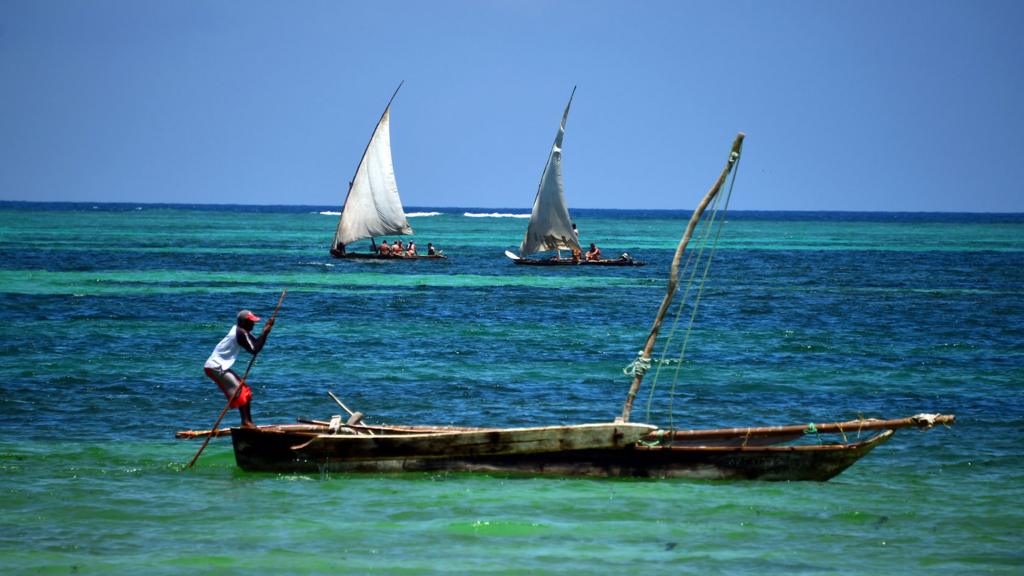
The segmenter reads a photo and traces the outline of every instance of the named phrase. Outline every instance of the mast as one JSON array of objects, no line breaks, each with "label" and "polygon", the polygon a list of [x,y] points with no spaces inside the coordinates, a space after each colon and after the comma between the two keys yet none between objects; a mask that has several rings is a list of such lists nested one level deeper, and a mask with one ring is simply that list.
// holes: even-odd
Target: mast
[{"label": "mast", "polygon": [[398,92],[404,83],[403,79],[394,92],[377,122],[369,140],[368,141],[357,167],[352,179],[349,182],[349,188],[344,205],[347,204],[348,196],[351,192],[352,185],[357,175],[365,160],[366,154],[373,140],[373,136],[376,132],[384,118],[388,113],[391,105]]},{"label": "mast", "polygon": [[[698,205],[690,219],[683,236],[676,249],[670,270],[669,279],[666,293],[660,306],[650,332],[638,361],[648,364],[662,322],[666,312],[672,301],[678,285],[678,270],[682,255],[701,216],[710,202],[717,194],[739,159],[745,133],[738,133],[734,141],[728,160],[719,177]],[[633,402],[644,375],[644,370],[637,370],[628,392],[621,417],[622,422],[628,422]]]},{"label": "mast", "polygon": [[562,249],[579,249],[578,242],[571,228],[571,223],[564,197],[564,187],[561,168],[562,146],[565,127],[576,87],[574,87],[563,113],[560,124],[539,184],[526,234],[520,246],[520,256],[525,256],[540,251]]}]

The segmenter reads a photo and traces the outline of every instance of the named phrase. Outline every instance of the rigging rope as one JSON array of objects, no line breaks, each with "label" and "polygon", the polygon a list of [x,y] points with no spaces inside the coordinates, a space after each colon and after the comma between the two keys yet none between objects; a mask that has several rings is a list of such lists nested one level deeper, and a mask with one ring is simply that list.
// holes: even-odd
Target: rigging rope
[{"label": "rigging rope", "polygon": [[693,305],[691,314],[679,355],[679,361],[675,370],[669,395],[668,409],[670,426],[674,426],[674,415],[673,411],[677,385],[679,378],[688,342],[694,325],[706,282],[709,274],[712,261],[717,250],[718,244],[730,201],[732,188],[730,188],[725,197],[722,217],[719,221],[711,247],[699,285]]},{"label": "rigging rope", "polygon": [[716,196],[713,200],[710,209],[709,216],[702,227],[694,244],[698,248],[689,254],[680,276],[686,277],[686,272],[690,271],[670,329],[662,349],[655,374],[651,381],[646,410],[646,420],[651,421],[650,413],[656,389],[662,366],[667,364],[668,351],[671,347],[685,304],[689,299],[689,295],[706,246],[708,237],[713,226],[717,213],[720,196]]},{"label": "rigging rope", "polygon": [[808,424],[808,426],[804,431],[803,429],[803,434],[807,435],[814,434],[819,444],[823,444],[824,442],[819,433],[813,422]]},{"label": "rigging rope", "polygon": [[684,360],[686,348],[692,331],[712,261],[717,249],[722,229],[724,225],[739,167],[740,156],[734,152],[730,158],[735,164],[732,171],[730,183],[726,193],[721,218],[718,218],[720,196],[716,196],[713,201],[710,215],[707,219],[698,242],[699,247],[694,258],[694,251],[689,255],[683,269],[683,273],[693,264],[686,286],[675,316],[651,383],[647,406],[647,421],[651,419],[651,408],[655,390],[662,366],[666,364],[666,357],[679,322],[682,312],[686,305],[709,238],[714,230],[714,235],[709,254],[704,262],[704,268],[698,284],[685,334],[674,373],[668,399],[669,428],[674,428],[674,415],[673,411],[677,385]]}]

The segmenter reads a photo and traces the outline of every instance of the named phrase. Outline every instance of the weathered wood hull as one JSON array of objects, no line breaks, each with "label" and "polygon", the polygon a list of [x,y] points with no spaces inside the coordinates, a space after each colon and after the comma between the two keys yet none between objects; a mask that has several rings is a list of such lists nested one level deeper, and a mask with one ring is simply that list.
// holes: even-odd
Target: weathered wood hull
[{"label": "weathered wood hull", "polygon": [[766,446],[682,446],[654,447],[638,446],[634,449],[617,454],[611,461],[617,476],[730,480],[801,481],[826,481],[841,473],[880,444],[885,443],[895,432],[891,430],[886,430],[868,439],[849,444]]},{"label": "weathered wood hull", "polygon": [[538,454],[627,447],[635,444],[655,430],[655,426],[627,423],[602,423],[547,427],[486,429],[413,428],[393,429],[384,433],[371,434],[373,428],[363,428],[360,435],[355,433],[356,429],[346,428],[339,433],[326,433],[322,428],[317,431],[298,430],[294,427],[270,427],[231,429],[237,463],[244,469],[306,470],[319,469],[321,464],[338,463],[340,467],[364,464],[367,470],[401,468],[400,462],[443,460],[455,461],[491,457],[511,457]]},{"label": "weathered wood hull", "polygon": [[[567,476],[712,479],[727,480],[829,480],[892,436],[893,430],[886,430],[869,439],[849,444],[778,446],[703,446],[681,445],[649,446],[634,442],[624,443],[625,435],[604,447],[574,448],[583,444],[554,439],[522,440],[514,450],[494,440],[509,431],[484,429],[463,433],[463,439],[455,441],[435,432],[394,436],[338,436],[296,431],[293,427],[266,427],[257,429],[231,429],[237,463],[243,470],[254,471],[313,473],[334,472],[475,472]],[[435,436],[429,443],[425,436]]]}]

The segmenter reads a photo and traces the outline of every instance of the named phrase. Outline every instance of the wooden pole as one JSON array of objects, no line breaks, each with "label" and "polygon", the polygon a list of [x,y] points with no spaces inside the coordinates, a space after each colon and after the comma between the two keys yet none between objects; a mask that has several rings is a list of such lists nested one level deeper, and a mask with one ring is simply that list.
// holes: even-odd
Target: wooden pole
[{"label": "wooden pole", "polygon": [[[673,298],[678,285],[678,270],[682,255],[697,225],[701,216],[710,202],[718,193],[730,173],[738,161],[745,134],[739,132],[734,141],[729,158],[719,177],[696,208],[688,224],[683,237],[677,247],[671,266],[667,290],[657,314],[649,335],[640,356],[640,360],[649,361],[661,324]],[[638,370],[635,374],[625,401],[621,418],[622,422],[629,422],[630,413],[632,405],[644,375],[643,371]]]},{"label": "wooden pole", "polygon": [[329,390],[327,392],[330,396],[349,416],[353,416],[354,412],[352,411],[340,401],[340,399]]},{"label": "wooden pole", "polygon": [[[351,417],[355,416],[355,413],[342,403],[342,401],[332,392],[329,390],[327,392],[334,401],[349,414],[350,418]],[[372,431],[368,430],[370,436],[374,435]]]},{"label": "wooden pole", "polygon": [[[232,396],[228,401],[215,422],[211,428],[211,431],[216,431],[218,426],[230,407],[240,393],[244,385],[248,375],[256,359],[257,354],[253,354],[239,385]],[[211,439],[215,434],[212,433],[207,436],[199,449],[189,463],[187,467],[191,469]],[[287,287],[282,292],[276,307],[271,317],[271,321],[275,319],[281,306],[287,291]]]},{"label": "wooden pole", "polygon": [[955,424],[955,415],[929,414],[920,414],[907,418],[883,420],[875,419],[863,419],[844,422],[791,425],[783,426],[752,427],[709,430],[657,430],[644,439],[649,440],[663,439],[682,441],[717,440],[746,437],[773,436],[784,436],[794,434],[843,434],[877,430],[914,427],[928,429],[938,425],[949,426]]},{"label": "wooden pole", "polygon": [[210,430],[191,430],[179,431],[175,433],[175,437],[179,439],[191,439],[213,435],[218,437],[225,436],[230,434],[230,429],[226,428],[220,428],[222,429]]}]

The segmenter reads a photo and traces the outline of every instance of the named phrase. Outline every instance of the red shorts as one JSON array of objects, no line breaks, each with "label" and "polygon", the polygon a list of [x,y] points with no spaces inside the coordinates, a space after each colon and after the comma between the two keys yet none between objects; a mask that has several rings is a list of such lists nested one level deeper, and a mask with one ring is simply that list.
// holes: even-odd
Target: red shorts
[{"label": "red shorts", "polygon": [[250,388],[248,385],[243,383],[239,392],[233,401],[230,402],[229,407],[232,408],[237,408],[246,405],[251,401],[252,393]]},{"label": "red shorts", "polygon": [[241,388],[232,401],[232,393],[228,391],[228,385],[234,390],[234,385],[237,381],[237,377],[234,373],[229,371],[223,374],[219,373],[213,369],[204,367],[205,374],[218,385],[229,401],[230,399],[229,408],[237,408],[246,405],[251,401],[252,393],[250,388],[247,384],[241,383]]}]

